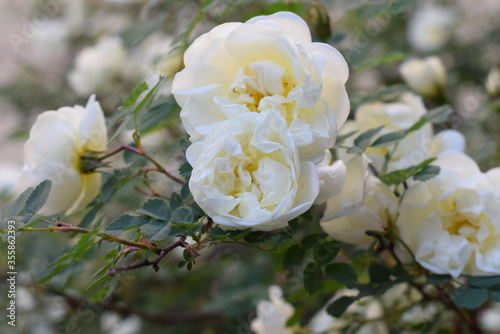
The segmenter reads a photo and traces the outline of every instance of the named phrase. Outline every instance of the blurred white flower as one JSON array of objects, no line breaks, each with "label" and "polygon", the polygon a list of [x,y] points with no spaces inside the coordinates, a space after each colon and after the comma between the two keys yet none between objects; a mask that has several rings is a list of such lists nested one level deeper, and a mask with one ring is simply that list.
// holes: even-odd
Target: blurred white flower
[{"label": "blurred white flower", "polygon": [[283,298],[283,294],[281,288],[276,285],[269,286],[269,296],[270,300],[260,301],[257,305],[257,318],[251,322],[251,330],[257,334],[292,334],[293,332],[292,328],[287,328],[286,325],[287,320],[293,315],[294,311],[293,306],[286,302]]},{"label": "blurred white flower", "polygon": [[410,87],[419,94],[428,97],[434,97],[439,96],[446,84],[447,74],[444,65],[438,56],[432,56],[422,59],[411,58],[402,63],[399,69],[400,73],[407,84]]},{"label": "blurred white flower", "polygon": [[408,23],[407,30],[407,35],[410,46],[416,50],[423,52],[432,52],[437,50],[443,46],[449,39],[453,26],[456,21],[456,12],[451,8],[437,5],[432,1],[426,1],[421,3],[413,14]]},{"label": "blurred white flower", "polygon": [[176,75],[173,82],[173,93],[177,101],[182,108],[181,117],[192,142],[200,141],[219,123],[248,112],[261,112],[265,110],[273,110],[282,116],[294,137],[302,161],[321,162],[326,149],[332,146],[336,137],[336,132],[346,120],[349,110],[349,100],[344,86],[349,74],[347,63],[339,52],[329,45],[321,43],[312,43],[309,29],[305,21],[295,14],[288,12],[280,12],[272,15],[255,17],[244,23],[227,23],[217,26],[209,32],[197,38],[184,54],[184,62],[187,67]]},{"label": "blurred white flower", "polygon": [[361,156],[357,156],[346,163],[346,169],[347,171],[345,185],[340,194],[329,199],[322,219],[320,224],[324,231],[333,237],[343,242],[355,244],[364,244],[373,242],[373,238],[366,234],[367,230],[382,232],[389,227],[391,222],[393,222],[396,216],[398,205],[398,200],[390,189],[376,177],[368,173],[366,163]]},{"label": "blurred white flower", "polygon": [[0,165],[0,195],[2,194],[11,195],[15,195],[18,191],[18,187],[17,180],[20,178],[21,174],[20,168],[8,165]]},{"label": "blurred white flower", "polygon": [[108,334],[136,334],[140,332],[142,326],[142,322],[140,317],[136,315],[130,315],[124,318],[118,314],[114,312],[104,312],[100,318],[101,332]]},{"label": "blurred white flower", "polygon": [[323,161],[316,165],[320,182],[320,191],[314,203],[317,204],[321,204],[325,202],[330,198],[339,194],[344,186],[345,180],[346,171],[346,167],[343,161],[339,160],[333,162],[332,160],[333,158],[331,153],[328,149],[325,154]]},{"label": "blurred white flower", "polygon": [[493,303],[490,307],[480,312],[478,316],[478,321],[481,328],[488,334],[495,334],[500,333],[500,303]]},{"label": "blurred white flower", "polygon": [[82,157],[91,152],[104,152],[107,144],[107,132],[103,113],[99,103],[95,100],[95,96],[91,96],[86,106],[63,107],[55,111],[47,111],[39,115],[31,129],[29,138],[24,147],[24,167],[20,182],[21,187],[25,188],[36,185],[45,179],[51,179],[52,187],[47,201],[40,213],[49,215],[65,211],[68,215],[82,209],[93,200],[100,190],[101,180],[101,174],[88,170],[82,164]]},{"label": "blurred white flower", "polygon": [[114,85],[116,80],[122,75],[126,57],[126,52],[122,45],[121,39],[116,36],[107,36],[100,39],[96,45],[84,48],[76,57],[74,67],[68,74],[68,81],[71,87],[78,95],[83,96],[89,95],[99,91],[108,90]]},{"label": "blurred white flower", "polygon": [[260,113],[248,113],[221,123],[209,133],[203,142],[196,142],[187,149],[186,156],[193,169],[189,184],[194,200],[216,223],[224,226],[240,229],[251,227],[258,230],[267,231],[287,226],[287,222],[308,210],[312,205],[319,192],[319,181],[316,167],[310,162],[299,162],[297,148],[284,120],[277,114],[271,111]]},{"label": "blurred white flower", "polygon": [[[447,130],[442,134],[433,136],[432,125],[428,123],[419,129],[407,135],[398,144],[389,161],[385,162],[385,156],[393,147],[368,147],[365,152],[378,171],[387,172],[410,167],[438,154],[444,150],[452,148],[454,149],[463,150],[465,145],[465,140],[462,134],[454,130]],[[352,121],[347,121],[340,133],[346,134],[352,131],[363,132],[381,126],[385,127],[376,135],[378,136],[395,131],[404,131],[408,129],[427,113],[426,109],[420,97],[410,93],[404,93],[394,102],[385,103],[381,102],[366,103],[358,107]],[[351,159],[344,149],[337,149],[338,155],[343,161]],[[356,135],[346,138],[344,145],[348,147],[352,146]]]},{"label": "blurred white flower", "polygon": [[401,203],[397,223],[401,238],[415,254],[415,258],[422,266],[436,274],[449,274],[456,277],[462,274],[473,275],[500,275],[500,260],[498,256],[500,249],[498,241],[500,237],[500,191],[500,167],[481,174],[476,162],[461,152],[448,151],[441,154],[433,164],[442,167],[439,175],[424,182],[415,183],[408,188]]},{"label": "blurred white flower", "polygon": [[488,75],[485,84],[485,86],[488,96],[493,97],[500,97],[500,68],[496,67],[492,69],[491,70]]}]

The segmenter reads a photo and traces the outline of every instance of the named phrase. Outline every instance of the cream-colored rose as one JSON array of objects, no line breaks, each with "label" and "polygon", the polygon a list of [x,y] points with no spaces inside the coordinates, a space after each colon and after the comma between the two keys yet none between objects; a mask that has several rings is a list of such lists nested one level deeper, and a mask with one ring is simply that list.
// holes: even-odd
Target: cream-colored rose
[{"label": "cream-colored rose", "polygon": [[485,86],[488,96],[493,97],[500,97],[500,68],[496,67],[491,70],[488,75],[485,84]]},{"label": "cream-colored rose", "polygon": [[[393,146],[379,147],[368,147],[365,152],[378,171],[383,173],[410,167],[438,154],[443,150],[453,148],[463,150],[465,145],[464,136],[454,130],[447,130],[442,134],[433,136],[432,125],[428,123],[418,130],[409,134],[399,142],[389,161],[385,164],[385,155],[393,150]],[[355,112],[354,120],[346,122],[340,133],[346,134],[352,131],[363,132],[381,126],[385,126],[375,137],[391,132],[407,130],[428,112],[427,111],[420,97],[410,93],[404,93],[394,102],[387,103],[381,102],[374,102],[361,105]],[[345,150],[339,148],[338,153],[340,158],[345,161],[350,159],[350,155],[346,154]],[[348,138],[343,146],[352,146],[356,135]]]},{"label": "cream-colored rose", "polygon": [[432,52],[437,50],[443,46],[449,39],[453,26],[456,21],[456,13],[452,8],[437,5],[431,1],[426,1],[421,3],[421,4],[413,14],[408,23],[407,32],[408,41],[412,48],[422,52]]},{"label": "cream-colored rose", "polygon": [[405,193],[400,208],[397,223],[402,239],[414,253],[416,259],[423,267],[437,274],[449,274],[456,277],[462,274],[473,275],[500,275],[500,245],[498,241],[500,237],[500,168],[493,169],[486,173],[481,173],[477,165],[471,158],[460,152],[446,151],[433,164],[442,167],[439,175],[427,181],[413,184]]},{"label": "cream-colored rose", "polygon": [[286,327],[286,323],[293,314],[294,310],[293,306],[284,300],[282,291],[279,286],[274,285],[269,287],[269,296],[270,300],[260,301],[257,306],[257,318],[251,322],[251,330],[257,334],[293,334],[293,329]]},{"label": "cream-colored rose", "polygon": [[327,201],[327,206],[320,224],[324,231],[335,238],[343,242],[354,244],[364,244],[373,242],[373,237],[367,236],[366,231],[383,231],[390,227],[396,216],[398,204],[398,200],[390,189],[376,177],[367,172],[366,162],[361,156],[357,156],[346,163],[346,176],[345,185],[339,195],[331,198]]},{"label": "cream-colored rose", "polygon": [[193,169],[189,184],[190,189],[194,199],[203,210],[218,224],[228,227],[240,229],[251,227],[257,230],[271,230],[286,226],[289,220],[301,214],[310,208],[319,192],[319,183],[316,167],[310,162],[299,162],[297,148],[284,120],[273,111],[262,113],[248,113],[222,123],[209,134],[204,141],[195,143],[188,148],[186,156]]},{"label": "cream-colored rose", "polygon": [[317,164],[322,160],[326,149],[331,147],[336,137],[336,131],[346,120],[349,110],[349,102],[344,85],[348,77],[348,67],[342,55],[335,49],[327,44],[311,42],[311,36],[307,24],[297,15],[287,12],[280,12],[272,15],[255,17],[244,23],[226,23],[218,26],[196,39],[186,52],[184,56],[185,69],[177,74],[173,82],[173,93],[177,101],[182,108],[181,117],[184,125],[193,142],[200,141],[215,127],[221,122],[249,112],[259,113],[265,110],[272,110],[283,117],[298,147],[301,161],[312,161]]},{"label": "cream-colored rose", "polygon": [[68,74],[68,81],[72,89],[80,96],[86,96],[97,91],[106,90],[107,86],[112,86],[117,78],[121,75],[125,62],[126,56],[126,52],[122,45],[121,38],[114,36],[107,36],[100,39],[96,45],[84,48],[76,57],[74,67]]},{"label": "cream-colored rose", "polygon": [[435,97],[439,95],[445,87],[447,78],[446,70],[440,58],[436,56],[431,56],[423,59],[412,58],[405,61],[400,66],[399,71],[408,86],[412,88],[416,92],[421,95],[429,97]]},{"label": "cream-colored rose", "polygon": [[47,201],[40,213],[50,215],[65,211],[67,215],[82,209],[93,200],[100,190],[101,180],[101,174],[84,169],[82,162],[83,155],[89,152],[100,152],[105,151],[107,143],[107,134],[103,112],[95,96],[91,96],[86,106],[63,107],[55,111],[47,111],[39,115],[35,123],[31,129],[29,138],[24,147],[24,164],[23,174],[20,179],[20,185],[24,188],[36,185],[45,179],[51,179],[52,187]]},{"label": "cream-colored rose", "polygon": [[318,195],[314,203],[319,204],[325,203],[328,199],[339,194],[344,186],[345,182],[346,169],[344,161],[338,160],[333,163],[333,158],[331,152],[327,150],[324,157],[323,161],[316,165],[320,182],[320,190]]}]

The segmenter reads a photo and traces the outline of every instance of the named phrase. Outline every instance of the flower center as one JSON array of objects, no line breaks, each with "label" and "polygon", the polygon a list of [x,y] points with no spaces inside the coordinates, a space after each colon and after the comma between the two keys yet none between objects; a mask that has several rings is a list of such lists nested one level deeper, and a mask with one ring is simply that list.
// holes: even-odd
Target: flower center
[{"label": "flower center", "polygon": [[295,100],[288,95],[295,87],[292,77],[286,72],[284,68],[269,60],[265,60],[252,63],[240,69],[235,77],[234,83],[230,86],[228,94],[230,99],[239,104],[245,105],[250,112],[260,112],[267,109],[273,109],[279,112],[284,116],[288,123],[293,119],[293,110],[295,107]]},{"label": "flower center", "polygon": [[479,228],[479,221],[471,221],[464,217],[457,217],[457,220],[450,221],[450,225],[448,228],[449,233],[455,235],[460,235],[468,240],[472,243],[477,243],[478,241],[476,235]]}]

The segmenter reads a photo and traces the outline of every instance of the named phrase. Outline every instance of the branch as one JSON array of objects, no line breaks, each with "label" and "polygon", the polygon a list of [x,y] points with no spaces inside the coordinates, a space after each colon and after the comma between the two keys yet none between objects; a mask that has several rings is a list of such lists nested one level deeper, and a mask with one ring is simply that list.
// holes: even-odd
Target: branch
[{"label": "branch", "polygon": [[108,272],[108,275],[112,276],[118,272],[123,271],[135,269],[148,266],[152,266],[155,271],[158,272],[159,268],[158,264],[169,252],[176,248],[180,246],[186,248],[190,246],[185,242],[185,236],[181,236],[179,240],[169,246],[165,248],[160,249],[159,256],[155,260],[151,261],[145,259],[144,261],[124,266],[111,268]]}]

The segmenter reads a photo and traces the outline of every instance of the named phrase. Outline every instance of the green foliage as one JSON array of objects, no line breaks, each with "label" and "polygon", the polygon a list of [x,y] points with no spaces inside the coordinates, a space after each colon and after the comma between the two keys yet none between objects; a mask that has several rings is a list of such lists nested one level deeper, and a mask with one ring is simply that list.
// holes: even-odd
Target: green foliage
[{"label": "green foliage", "polygon": [[412,177],[416,181],[424,181],[429,179],[439,174],[440,168],[437,166],[428,166],[437,158],[431,158],[425,160],[417,165],[415,165],[405,169],[396,170],[379,177],[381,181],[388,185],[396,185],[405,182],[408,178]]},{"label": "green foliage", "polygon": [[326,309],[328,313],[329,314],[334,317],[340,317],[347,309],[351,304],[357,300],[357,297],[345,296],[341,296],[343,297],[338,298],[328,305]]},{"label": "green foliage", "polygon": [[319,264],[315,262],[310,262],[306,267],[303,272],[304,282],[304,287],[306,291],[310,294],[315,293],[321,286],[322,279],[323,273]]},{"label": "green foliage", "polygon": [[357,282],[358,276],[356,272],[352,266],[346,263],[332,263],[325,268],[326,273],[333,279],[338,282],[348,287],[353,286]]},{"label": "green foliage", "polygon": [[484,288],[478,288],[467,286],[462,286],[455,291],[454,297],[454,301],[457,306],[462,307],[468,309],[473,309],[478,307],[482,305],[487,301],[489,297],[488,290]]},{"label": "green foliage", "polygon": [[125,109],[134,106],[138,98],[141,94],[149,89],[149,86],[146,82],[142,82],[142,83],[135,87],[129,94],[124,101],[120,108],[121,109]]},{"label": "green foliage", "polygon": [[366,148],[370,145],[372,137],[380,131],[382,130],[383,126],[381,126],[376,128],[370,129],[364,132],[354,139],[354,146],[348,149],[347,153],[355,154],[359,154],[363,153]]},{"label": "green foliage", "polygon": [[354,65],[354,70],[359,72],[362,71],[376,67],[384,64],[403,60],[404,59],[408,57],[405,53],[398,51],[393,51],[379,58],[375,59],[370,59]]}]

